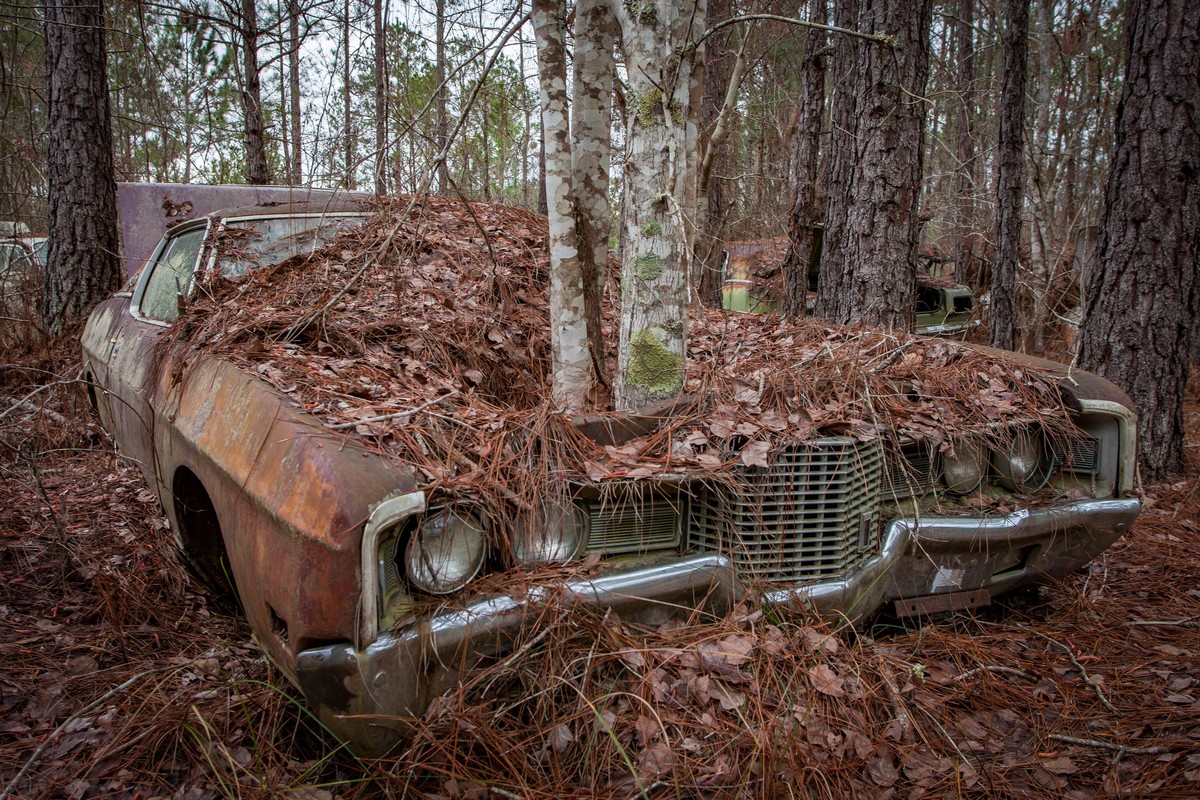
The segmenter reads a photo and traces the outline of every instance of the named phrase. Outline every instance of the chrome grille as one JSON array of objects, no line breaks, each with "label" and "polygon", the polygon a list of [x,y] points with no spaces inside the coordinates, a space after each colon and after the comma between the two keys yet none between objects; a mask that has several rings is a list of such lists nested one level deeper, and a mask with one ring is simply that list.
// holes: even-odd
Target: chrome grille
[{"label": "chrome grille", "polygon": [[1055,463],[1061,471],[1074,474],[1094,474],[1099,471],[1101,443],[1097,437],[1086,436],[1072,437],[1069,441],[1051,440],[1050,447]]},{"label": "chrome grille", "polygon": [[883,472],[882,497],[885,501],[922,496],[931,490],[934,480],[932,452],[929,445],[915,443],[904,446],[898,455],[889,452]]},{"label": "chrome grille", "polygon": [[729,555],[745,578],[792,582],[841,573],[857,565],[877,549],[883,466],[878,444],[828,438],[782,451],[769,469],[744,469],[737,486],[722,485],[706,488],[693,497],[688,534],[689,547],[699,551],[718,552]]},{"label": "chrome grille", "polygon": [[587,551],[608,554],[633,553],[678,547],[681,536],[681,521],[683,517],[683,499],[679,497],[656,497],[644,498],[631,497],[593,502],[589,508],[590,527]]}]

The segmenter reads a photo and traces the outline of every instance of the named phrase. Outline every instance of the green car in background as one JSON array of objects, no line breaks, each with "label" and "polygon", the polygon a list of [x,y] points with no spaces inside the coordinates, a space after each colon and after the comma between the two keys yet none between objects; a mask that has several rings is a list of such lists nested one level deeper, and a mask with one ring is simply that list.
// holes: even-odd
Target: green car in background
[{"label": "green car in background", "polygon": [[[782,312],[785,290],[781,268],[788,243],[786,236],[768,239],[727,242],[722,265],[722,307],[728,311],[757,314]],[[918,270],[915,321],[915,332],[928,335],[959,336],[978,323],[972,289],[947,279]],[[817,228],[809,272],[809,292],[815,294],[821,248],[821,231]],[[811,294],[806,307],[811,315],[813,301]]]}]

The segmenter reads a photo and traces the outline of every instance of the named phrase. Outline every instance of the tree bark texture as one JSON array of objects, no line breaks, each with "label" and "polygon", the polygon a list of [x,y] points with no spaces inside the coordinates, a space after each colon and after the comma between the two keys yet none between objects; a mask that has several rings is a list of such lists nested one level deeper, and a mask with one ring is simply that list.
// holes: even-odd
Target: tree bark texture
[{"label": "tree bark texture", "polygon": [[550,277],[549,301],[550,305],[553,390],[556,401],[564,411],[580,411],[593,380],[585,311],[584,282],[579,247],[575,198],[572,188],[572,146],[568,112],[567,71],[564,28],[565,4],[562,0],[532,0],[532,19],[537,43],[541,114],[545,160],[545,178],[549,223]]},{"label": "tree bark texture", "polygon": [[[729,92],[734,70],[734,55],[728,46],[729,34],[727,29],[709,38],[705,43],[704,90],[700,113],[701,142],[704,153],[704,163],[699,180],[698,210],[699,214],[695,273],[693,280],[700,302],[711,307],[720,307],[721,293],[724,227],[728,206],[725,196],[725,174],[728,158],[723,131],[716,131]],[[730,18],[730,0],[711,0],[708,4],[708,23],[710,27]]]},{"label": "tree bark texture", "polygon": [[829,192],[822,260],[815,314],[839,323],[863,321],[888,328],[911,330],[914,321],[915,273],[919,228],[919,203],[923,167],[925,104],[923,98],[927,77],[932,0],[910,3],[899,0],[836,0],[835,25],[889,38],[886,44],[843,35],[834,38],[834,90],[828,178]]},{"label": "tree bark texture", "polygon": [[448,100],[448,89],[446,82],[445,0],[436,0],[435,9],[435,71],[434,80],[436,87],[436,113],[435,130],[436,146],[439,159],[437,166],[437,192],[442,195],[449,189],[450,179],[446,156],[449,137]]},{"label": "tree bark texture", "polygon": [[617,410],[634,410],[651,402],[677,395],[682,387],[688,320],[689,232],[685,226],[695,205],[694,166],[698,157],[698,108],[703,79],[696,69],[697,48],[688,45],[705,30],[705,1],[684,4],[663,0],[626,6],[622,0],[610,0],[610,7],[619,24],[629,83],[623,219],[621,318],[617,375],[613,386]]},{"label": "tree bark texture", "polygon": [[[824,121],[827,47],[827,36],[822,29],[810,28],[805,32],[802,94],[793,147],[793,201],[788,220],[788,245],[783,265],[786,294],[784,300],[784,316],[798,318],[806,314],[810,264],[814,240],[814,226],[823,220],[819,203],[820,136]],[[808,21],[823,25],[827,23],[827,0],[811,0]]]},{"label": "tree bark texture", "polygon": [[384,17],[384,0],[374,0],[373,9],[373,25],[375,125],[374,182],[374,191],[377,196],[387,194],[388,131],[388,119],[389,113],[387,91],[387,70],[386,66],[387,50],[386,21]]},{"label": "tree bark texture", "polygon": [[1029,0],[1008,0],[1004,38],[1004,73],[1000,112],[1000,132],[998,150],[998,184],[996,234],[996,254],[991,273],[989,316],[990,341],[993,346],[1013,351],[1016,344],[1016,300],[1023,199],[1023,151],[1025,92],[1028,50]]},{"label": "tree bark texture", "polygon": [[343,0],[342,35],[343,102],[344,178],[345,188],[352,190],[356,188],[355,174],[357,165],[356,147],[357,133],[352,123],[351,72],[351,45],[350,0]]},{"label": "tree bark texture", "polygon": [[1183,401],[1198,311],[1200,242],[1200,6],[1191,0],[1131,0],[1127,6],[1128,58],[1116,125],[1116,144],[1097,249],[1087,284],[1079,364],[1112,380],[1131,394],[1138,411],[1138,448],[1143,479],[1156,480],[1175,475],[1183,468]]},{"label": "tree bark texture", "polygon": [[608,376],[604,375],[604,343],[601,323],[603,290],[606,281],[611,221],[608,193],[610,176],[612,79],[614,67],[615,22],[604,0],[577,0],[575,15],[575,36],[572,115],[572,186],[576,209],[580,266],[583,283],[585,316],[593,367],[601,383],[610,384]]},{"label": "tree bark texture", "polygon": [[955,24],[956,76],[958,99],[958,119],[955,139],[957,160],[956,181],[958,241],[954,278],[958,284],[973,286],[978,285],[978,268],[976,263],[975,196],[978,170],[975,161],[975,112],[974,0],[958,0],[958,18]]},{"label": "tree bark texture", "polygon": [[242,37],[243,79],[242,96],[244,135],[247,163],[247,182],[253,185],[268,185],[272,183],[272,174],[267,154],[265,135],[266,126],[262,107],[261,70],[258,59],[258,47],[259,33],[255,0],[242,0],[239,30]]},{"label": "tree bark texture", "polygon": [[301,136],[302,131],[301,116],[300,65],[300,20],[301,12],[298,0],[288,0],[289,44],[288,62],[289,68],[289,91],[292,153],[291,151],[290,184],[297,186],[303,184]]},{"label": "tree bark texture", "polygon": [[49,254],[46,272],[45,324],[52,336],[61,333],[68,324],[85,316],[95,304],[120,287],[123,277],[117,250],[116,206],[103,8],[99,0],[50,0],[45,7],[46,62],[49,111],[48,177],[49,183]]}]

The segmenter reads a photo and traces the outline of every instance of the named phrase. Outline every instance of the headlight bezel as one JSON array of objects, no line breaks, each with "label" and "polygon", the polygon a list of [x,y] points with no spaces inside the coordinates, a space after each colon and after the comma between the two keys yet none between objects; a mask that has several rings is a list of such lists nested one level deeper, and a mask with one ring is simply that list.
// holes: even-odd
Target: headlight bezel
[{"label": "headlight bezel", "polygon": [[[942,453],[940,476],[943,485],[950,494],[964,496],[974,493],[984,485],[988,477],[989,451],[983,442],[975,439],[960,438],[952,441],[953,455]],[[951,469],[960,472],[960,477],[953,477],[948,473]]]},{"label": "headlight bezel", "polygon": [[1056,471],[1055,458],[1039,426],[1024,426],[1012,429],[1010,438],[1002,444],[992,448],[991,463],[995,481],[1002,488],[1012,491],[1037,490],[1047,485]]},{"label": "headlight bezel", "polygon": [[[433,509],[410,528],[402,549],[397,550],[396,559],[407,584],[423,594],[441,596],[453,594],[464,588],[482,572],[487,562],[489,552],[486,522],[479,514],[452,505]],[[434,570],[452,569],[439,577]],[[451,564],[451,559],[460,560],[460,564]],[[454,537],[447,541],[444,537]]]},{"label": "headlight bezel", "polygon": [[517,525],[510,541],[510,549],[514,561],[518,566],[529,567],[544,565],[565,564],[580,557],[586,549],[590,534],[590,518],[584,509],[577,503],[568,500],[559,502],[552,501],[543,504],[538,512],[528,515]]}]

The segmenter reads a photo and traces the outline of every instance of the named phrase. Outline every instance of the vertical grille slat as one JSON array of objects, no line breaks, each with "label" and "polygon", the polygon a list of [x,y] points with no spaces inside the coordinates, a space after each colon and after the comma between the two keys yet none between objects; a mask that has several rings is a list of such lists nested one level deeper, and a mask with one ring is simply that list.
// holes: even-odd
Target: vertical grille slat
[{"label": "vertical grille slat", "polygon": [[836,439],[803,444],[782,452],[768,470],[744,470],[736,486],[719,485],[705,488],[692,497],[688,531],[688,545],[699,551],[724,553],[730,557],[746,577],[775,582],[794,582],[843,572],[859,564],[877,548],[878,511],[885,472],[879,444]]}]

